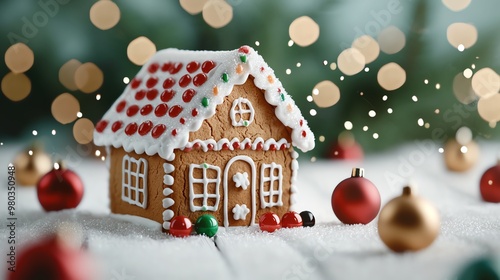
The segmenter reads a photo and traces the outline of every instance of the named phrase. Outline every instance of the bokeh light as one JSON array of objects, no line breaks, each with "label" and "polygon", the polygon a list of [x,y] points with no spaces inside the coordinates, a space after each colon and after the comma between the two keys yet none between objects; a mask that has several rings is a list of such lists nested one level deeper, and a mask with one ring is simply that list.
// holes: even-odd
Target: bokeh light
[{"label": "bokeh light", "polygon": [[31,82],[29,78],[25,74],[21,73],[15,74],[17,73],[10,72],[4,76],[1,83],[1,89],[4,95],[9,99],[16,102],[24,99],[30,94],[31,90]]},{"label": "bokeh light", "polygon": [[463,104],[469,104],[476,100],[478,98],[477,97],[474,93],[471,83],[471,79],[467,79],[462,73],[458,73],[455,77],[453,81],[453,92],[458,101]]},{"label": "bokeh light", "polygon": [[63,93],[56,97],[52,103],[51,107],[51,111],[53,116],[56,120],[62,124],[72,123],[77,117],[77,114],[80,110],[80,105],[78,100],[72,95],[68,93]]},{"label": "bokeh light", "polygon": [[96,1],[92,6],[90,10],[90,19],[93,24],[98,28],[102,30],[107,30],[115,26],[119,22],[121,14],[118,6],[114,2],[110,1]]},{"label": "bokeh light", "polygon": [[23,43],[17,43],[10,46],[5,53],[5,62],[7,66],[12,72],[17,74],[25,72],[31,68],[34,62],[34,54],[32,50],[28,46]]},{"label": "bokeh light", "polygon": [[363,35],[353,41],[352,46],[353,48],[357,49],[364,55],[366,64],[373,62],[379,55],[380,51],[380,48],[378,42],[370,36],[366,35]]},{"label": "bokeh light", "polygon": [[485,121],[490,122],[496,122],[500,121],[500,94],[494,94],[496,95],[491,95],[487,97],[483,97],[479,99],[477,106],[478,112],[482,119],[483,118]]},{"label": "bokeh light", "polygon": [[443,4],[449,9],[452,11],[457,12],[462,10],[468,7],[468,6],[471,2],[471,0],[442,0]]},{"label": "bokeh light", "polygon": [[204,19],[207,24],[214,28],[220,28],[225,26],[232,20],[233,16],[233,7],[223,0],[209,0],[203,7],[202,14]]},{"label": "bokeh light", "polygon": [[389,91],[395,90],[401,87],[405,83],[406,79],[406,72],[401,66],[393,62],[389,62],[391,63],[386,64],[379,69],[377,76],[377,80],[381,87]]},{"label": "bokeh light", "polygon": [[341,71],[346,75],[350,75],[348,76],[354,75],[360,72],[364,69],[365,65],[365,58],[363,54],[357,49],[353,48],[348,48],[340,53],[337,59],[337,65],[340,71]]},{"label": "bokeh light", "polygon": [[103,73],[98,66],[93,63],[89,62],[83,64],[79,66],[75,72],[75,83],[79,90],[85,93],[90,93],[94,92],[99,89],[102,85],[103,81]]},{"label": "bokeh light", "polygon": [[204,5],[209,1],[207,0],[181,0],[179,1],[182,8],[187,12],[193,15],[197,14],[201,12],[202,12]]},{"label": "bokeh light", "polygon": [[472,78],[471,85],[472,83],[472,88],[476,94],[480,97],[487,97],[490,95],[497,94],[500,90],[500,77],[493,69],[489,68],[482,68],[475,73]]},{"label": "bokeh light", "polygon": [[64,86],[69,90],[73,91],[78,89],[78,86],[76,85],[75,78],[75,73],[78,68],[82,65],[81,62],[75,59],[72,59],[62,65],[59,71],[59,80],[63,86]]},{"label": "bokeh light", "polygon": [[130,61],[135,64],[140,66],[146,63],[156,52],[156,47],[154,43],[146,37],[140,36],[130,42],[127,48],[127,55]]},{"label": "bokeh light", "polygon": [[476,27],[470,24],[464,23],[457,22],[459,23],[454,23],[448,26],[447,31],[447,39],[450,44],[454,47],[458,49],[460,46],[465,49],[469,48],[476,43],[478,37],[478,33]]},{"label": "bokeh light", "polygon": [[330,107],[334,105],[339,101],[340,97],[340,91],[338,87],[332,82],[328,80],[325,80],[315,85],[312,96],[315,103],[318,107],[322,108],[326,108]]},{"label": "bokeh light", "polygon": [[319,37],[320,31],[319,25],[311,18],[307,16],[301,16],[292,22],[289,27],[289,35],[291,39],[296,44],[300,46],[305,47],[310,45],[317,41]]},{"label": "bokeh light", "polygon": [[377,38],[381,51],[388,54],[394,54],[400,51],[404,48],[406,41],[405,34],[398,28],[394,26],[389,26],[384,29],[379,33]]},{"label": "bokeh light", "polygon": [[82,119],[77,120],[73,126],[73,135],[76,141],[81,144],[86,144],[90,143],[93,139],[93,133],[94,127],[93,122],[88,119],[84,118],[80,118]]},{"label": "bokeh light", "polygon": [[473,137],[472,132],[469,127],[462,127],[457,130],[456,135],[455,137],[457,142],[461,145],[466,145],[471,142]]}]

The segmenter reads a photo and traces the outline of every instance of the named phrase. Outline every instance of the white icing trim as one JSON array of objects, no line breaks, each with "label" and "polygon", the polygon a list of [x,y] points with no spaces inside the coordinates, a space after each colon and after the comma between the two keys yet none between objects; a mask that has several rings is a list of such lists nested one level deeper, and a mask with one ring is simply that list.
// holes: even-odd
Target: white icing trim
[{"label": "white icing trim", "polygon": [[234,184],[235,182],[235,187],[241,187],[245,191],[250,183],[250,182],[248,178],[248,173],[246,172],[240,173],[242,172],[238,172],[232,177]]},{"label": "white icing trim", "polygon": [[162,201],[162,205],[165,209],[162,214],[164,222],[162,227],[167,230],[168,230],[170,226],[170,221],[173,217],[173,211],[168,209],[176,203],[172,198],[167,197],[173,193],[173,189],[169,187],[174,184],[174,177],[169,174],[175,170],[175,166],[169,163],[164,163],[163,166],[164,172],[165,174],[163,178],[163,182],[165,186],[163,190],[163,195],[166,197]]},{"label": "white icing trim", "polygon": [[[190,164],[189,171],[189,196],[190,208],[191,212],[200,211],[217,211],[218,209],[220,198],[219,190],[220,182],[220,167],[204,163],[202,164]],[[203,184],[203,194],[194,194],[194,184]],[[217,178],[207,178],[207,169],[216,170]],[[202,178],[194,178],[193,173],[194,169],[202,169]],[[215,194],[208,194],[208,184],[215,183]],[[204,198],[201,206],[194,205],[194,200],[197,198]],[[213,206],[208,206],[208,198],[214,198],[217,200]]]},{"label": "white icing trim", "polygon": [[292,158],[291,168],[292,172],[291,179],[291,187],[290,192],[291,190],[290,199],[290,210],[294,211],[294,206],[298,201],[298,188],[296,184],[297,182],[297,176],[299,168],[299,164],[297,159],[299,155],[296,151],[292,149],[290,153]]},{"label": "white icing trim", "polygon": [[105,160],[105,166],[106,166],[108,170],[110,170],[111,162],[111,147],[109,146],[105,146],[106,155]]},{"label": "white icing trim", "polygon": [[[230,110],[230,116],[232,123],[233,126],[242,126],[246,127],[252,123],[254,119],[255,112],[253,106],[249,100],[245,98],[240,97],[236,99],[235,99]],[[248,119],[244,119],[243,116],[244,114],[248,114],[250,115]],[[242,104],[247,104],[245,105],[249,108],[248,109],[244,109],[242,108]],[[238,121],[236,121],[236,116],[239,115],[240,117]]]},{"label": "white icing trim", "polygon": [[255,199],[256,192],[256,188],[255,184],[256,178],[256,168],[253,159],[247,156],[239,155],[232,158],[226,165],[224,172],[224,227],[229,227],[228,210],[228,175],[229,169],[234,162],[240,160],[247,162],[251,167],[251,173],[252,178],[251,181],[252,203],[251,207],[252,209],[252,214],[251,225],[256,225],[255,221],[256,213],[256,197]]},{"label": "white icing trim", "polygon": [[110,217],[116,219],[132,223],[137,225],[146,227],[156,231],[160,230],[161,232],[162,225],[159,223],[153,220],[139,216],[134,215],[124,214],[110,213]]},{"label": "white icing trim", "polygon": [[[260,192],[261,208],[263,209],[267,207],[279,206],[283,206],[282,197],[282,181],[283,177],[282,172],[282,166],[273,162],[271,164],[267,164],[263,163],[261,166],[260,181]],[[267,192],[264,188],[266,182],[269,182],[269,189]],[[278,190],[274,190],[274,184],[276,181],[278,184]],[[269,171],[269,176],[265,176],[266,169],[270,170]],[[274,196],[278,196],[277,202],[274,202]],[[274,175],[276,169],[278,172],[278,176]],[[266,202],[266,198],[268,198],[269,202]]]},{"label": "white icing trim", "polygon": [[242,204],[242,205],[237,204],[232,208],[233,218],[235,220],[245,220],[247,215],[250,211],[247,207],[246,204]]},{"label": "white icing trim", "polygon": [[268,151],[272,148],[276,150],[287,149],[291,146],[285,138],[283,138],[277,141],[273,138],[265,140],[261,137],[256,137],[253,141],[249,138],[246,138],[241,141],[236,137],[231,140],[227,138],[223,138],[217,141],[213,139],[202,140],[198,139],[188,142],[184,148],[183,147],[184,151],[189,151],[193,149],[200,149],[206,152],[210,150],[216,151],[225,150],[223,149],[232,150],[244,150],[248,148],[252,150],[259,150]]},{"label": "white icing trim", "polygon": [[[147,208],[148,196],[147,185],[148,163],[144,158],[136,159],[126,154],[123,158],[122,163],[122,190],[121,199],[126,202],[130,204],[139,206],[145,209]],[[135,171],[131,170],[133,164],[137,165]],[[135,197],[136,198],[132,199],[132,191],[136,192],[135,193]],[[143,196],[143,202],[140,201],[140,192]],[[141,178],[143,183],[141,189],[140,183]],[[141,172],[141,165],[143,165],[143,172]]]}]

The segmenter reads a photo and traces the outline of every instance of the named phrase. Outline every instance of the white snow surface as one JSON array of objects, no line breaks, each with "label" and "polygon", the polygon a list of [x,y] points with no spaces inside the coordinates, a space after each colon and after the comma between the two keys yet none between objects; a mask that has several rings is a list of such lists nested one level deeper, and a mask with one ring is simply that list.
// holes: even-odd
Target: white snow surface
[{"label": "white snow surface", "polygon": [[[303,160],[308,156],[303,155],[298,178],[300,201],[296,209],[313,211],[318,224],[312,228],[283,229],[271,234],[262,232],[257,227],[221,229],[215,239],[202,236],[192,236],[184,239],[171,237],[161,232],[154,223],[132,223],[109,213],[108,172],[104,162],[90,159],[68,166],[80,175],[86,188],[84,199],[77,209],[46,213],[37,202],[35,187],[17,187],[16,232],[18,249],[55,230],[61,224],[78,225],[82,229],[88,251],[100,266],[101,279],[123,280],[128,279],[387,279],[454,279],[461,268],[473,259],[482,256],[491,256],[500,270],[500,204],[482,202],[479,192],[479,180],[483,172],[497,162],[498,146],[491,143],[480,143],[481,151],[480,162],[470,171],[463,173],[448,172],[436,147],[423,141],[368,157],[362,162],[319,161],[312,163]],[[416,186],[417,192],[436,206],[441,216],[441,234],[431,246],[419,252],[398,254],[386,248],[377,234],[376,219],[367,225],[342,225],[333,213],[330,204],[331,193],[338,182],[350,176],[351,167],[365,167],[365,176],[379,188],[383,204],[400,193],[407,181]],[[2,224],[6,224],[7,212],[6,184],[2,184],[0,199],[0,217]],[[0,227],[0,253],[6,258],[8,229]],[[2,160],[11,159],[18,150],[0,150]],[[0,280],[7,274],[6,261],[1,261]],[[5,169],[0,176],[3,183],[7,181],[7,163],[1,162]]]}]

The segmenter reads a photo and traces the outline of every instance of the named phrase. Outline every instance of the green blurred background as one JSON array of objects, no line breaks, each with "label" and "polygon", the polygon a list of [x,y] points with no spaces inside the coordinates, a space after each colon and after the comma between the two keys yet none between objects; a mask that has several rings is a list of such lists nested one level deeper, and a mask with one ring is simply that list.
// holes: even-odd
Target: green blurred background
[{"label": "green blurred background", "polygon": [[[474,63],[475,71],[488,66],[500,73],[500,1],[494,0],[473,1],[467,8],[459,12],[450,11],[441,1],[431,0],[398,1],[402,11],[391,15],[388,21],[382,21],[374,16],[393,0],[362,1],[278,0],[227,0],[233,8],[234,17],[226,27],[215,29],[207,25],[200,14],[192,15],[183,10],[177,0],[115,0],[121,11],[121,19],[114,28],[104,31],[94,27],[89,18],[89,10],[96,1],[60,0],[59,9],[44,26],[38,27],[33,38],[23,38],[34,53],[35,61],[33,66],[26,74],[32,82],[32,89],[28,98],[16,103],[0,94],[1,143],[29,143],[40,139],[48,149],[56,149],[62,145],[77,145],[72,134],[72,124],[61,125],[51,115],[51,103],[60,93],[69,92],[79,100],[83,116],[96,123],[125,87],[123,77],[133,77],[140,67],[129,61],[126,50],[129,43],[139,36],[146,36],[160,49],[169,48],[223,50],[235,49],[242,45],[251,45],[263,56],[301,109],[317,138],[324,135],[324,142],[317,141],[317,148],[307,156],[324,157],[342,130],[346,121],[353,122],[352,133],[367,153],[385,150],[415,139],[429,138],[440,142],[452,136],[461,125],[471,127],[475,138],[498,139],[499,128],[492,128],[478,114],[475,102],[465,106],[457,100],[453,92],[453,78]],[[330,70],[330,63],[336,62],[338,55],[365,31],[370,22],[378,23],[380,30],[393,24],[406,34],[406,45],[400,52],[390,55],[381,53],[375,61],[367,65],[371,69],[352,76],[344,76],[338,69]],[[33,22],[33,14],[43,10],[41,4],[57,0],[1,0],[0,5],[0,52],[4,53],[13,42],[8,37],[13,33],[22,36],[22,28],[27,20]],[[77,91],[69,91],[57,80],[60,67],[70,59],[95,63],[104,73],[104,84],[96,93],[88,94]],[[306,14],[320,25],[320,38],[309,47],[288,46],[289,39],[288,28],[293,20]],[[474,25],[478,31],[478,40],[472,47],[460,52],[447,41],[446,33],[448,26],[455,22],[466,22]],[[406,83],[398,90],[387,92],[377,83],[377,70],[387,62],[396,62],[406,70]],[[307,99],[315,85],[324,80],[331,80],[340,88],[341,98],[337,104],[329,108],[319,108]],[[10,72],[4,62],[0,63],[0,77]],[[445,135],[438,137],[432,133],[443,128]],[[427,128],[416,123],[419,118],[429,124]],[[377,113],[375,117],[368,117],[371,109]],[[94,96],[98,93],[103,96],[98,102]],[[318,112],[314,117],[310,115],[311,108]],[[392,115],[387,112],[388,108],[394,109]],[[33,130],[39,131],[37,137],[32,134]],[[418,98],[418,103],[412,100],[413,95]],[[50,134],[53,129],[58,133],[54,136]],[[374,140],[373,133],[380,135]],[[384,94],[389,98],[383,101]]]}]

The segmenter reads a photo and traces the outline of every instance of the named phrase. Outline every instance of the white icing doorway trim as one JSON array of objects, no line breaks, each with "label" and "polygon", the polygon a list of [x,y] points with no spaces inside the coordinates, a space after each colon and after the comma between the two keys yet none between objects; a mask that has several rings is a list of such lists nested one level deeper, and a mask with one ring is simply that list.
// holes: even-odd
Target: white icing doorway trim
[{"label": "white icing doorway trim", "polygon": [[226,165],[224,171],[223,185],[224,189],[224,227],[229,227],[228,208],[228,180],[231,178],[228,178],[228,173],[230,168],[233,163],[240,160],[248,163],[251,167],[251,180],[252,204],[251,209],[252,207],[252,212],[251,225],[256,225],[255,221],[256,215],[256,167],[254,162],[252,158],[247,156],[239,155],[232,158]]}]

